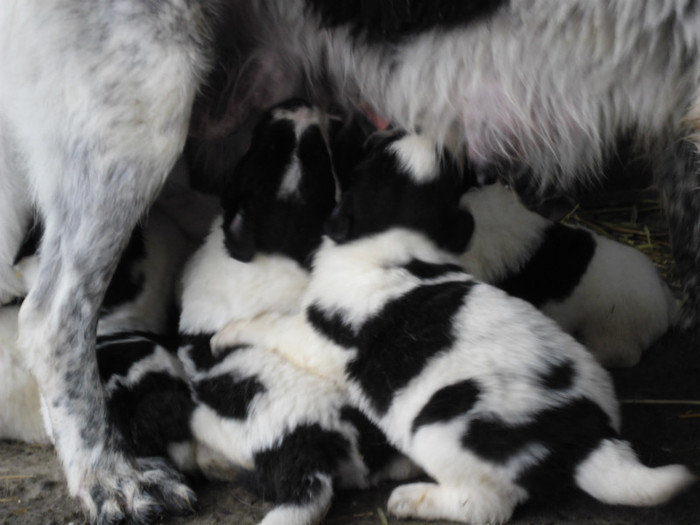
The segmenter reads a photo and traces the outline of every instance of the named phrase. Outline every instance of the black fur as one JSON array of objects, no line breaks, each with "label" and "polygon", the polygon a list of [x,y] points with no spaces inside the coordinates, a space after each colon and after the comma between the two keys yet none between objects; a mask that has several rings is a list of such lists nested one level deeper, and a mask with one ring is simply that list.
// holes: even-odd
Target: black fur
[{"label": "black fur", "polygon": [[187,384],[183,380],[165,373],[151,372],[145,376],[132,388],[118,388],[108,400],[108,406],[111,417],[115,418],[118,424],[136,455],[140,457],[167,456],[167,444],[191,439],[189,420],[194,407]]},{"label": "black fur", "polygon": [[193,383],[193,387],[197,399],[211,408],[222,417],[241,420],[247,417],[250,405],[256,396],[265,392],[267,388],[255,377],[234,378],[226,373]]},{"label": "black fur", "polygon": [[354,36],[361,36],[370,41],[394,41],[412,36],[431,29],[448,29],[482,20],[509,2],[505,0],[436,0],[430,1],[418,0],[307,0],[307,4],[321,16],[324,25],[330,27],[349,25]]},{"label": "black fur", "polygon": [[[335,186],[332,174],[332,166],[328,148],[318,126],[312,126],[306,129],[297,142],[294,131],[294,124],[290,120],[273,118],[274,109],[293,109],[305,105],[302,101],[294,100],[272,109],[256,128],[250,149],[236,168],[223,198],[225,245],[232,258],[248,263],[257,252],[283,254],[308,267],[310,254],[320,243],[322,224],[329,215],[335,202]],[[301,171],[298,195],[284,200],[278,198],[277,193],[284,175],[295,157],[299,160]]]},{"label": "black fur", "polygon": [[509,424],[493,416],[481,416],[470,421],[462,439],[462,445],[476,454],[490,461],[504,463],[528,446],[539,444],[545,447],[548,452],[547,456],[536,465],[525,469],[520,475],[517,482],[531,493],[550,494],[552,490],[568,489],[567,484],[573,480],[574,468],[592,452],[603,439],[617,437],[608,417],[598,405],[588,399],[579,399],[564,405],[542,411],[534,415],[532,421],[521,424]]},{"label": "black fur", "polygon": [[421,279],[432,279],[444,276],[451,273],[464,273],[464,269],[460,266],[456,264],[434,264],[425,262],[418,259],[413,259],[403,267],[411,274]]},{"label": "black fur", "polygon": [[592,234],[584,230],[572,228],[559,224],[552,224],[545,232],[542,242],[533,255],[515,275],[495,284],[509,294],[523,299],[539,307],[549,301],[560,301],[568,298],[580,281],[588,266],[595,252],[596,244]]},{"label": "black fur", "polygon": [[333,476],[341,462],[349,457],[350,444],[340,433],[324,430],[317,424],[299,426],[273,446],[254,455],[255,469],[243,480],[250,490],[267,500],[279,503],[304,504],[314,499],[321,487],[319,475]]},{"label": "black fur", "polygon": [[412,424],[412,432],[415,433],[421,426],[439,422],[444,422],[449,421],[461,415],[467,414],[478,400],[481,390],[476,382],[470,379],[469,379],[444,387],[433,394],[430,399],[423,407],[414,420]]},{"label": "black fur", "polygon": [[33,255],[38,252],[42,236],[43,236],[43,222],[36,217],[35,217],[28,230],[27,230],[13,261],[13,265],[15,265],[22,259]]},{"label": "black fur", "polygon": [[[457,281],[417,287],[401,297],[387,303],[382,310],[366,321],[355,336],[341,320],[341,316],[330,316],[313,307],[307,309],[307,316],[313,326],[331,340],[345,347],[355,347],[359,349],[357,356],[349,362],[346,370],[350,378],[358,381],[380,415],[388,410],[395,392],[404,386],[424,368],[427,361],[436,354],[451,347],[454,342],[452,321],[455,314],[465,302],[473,286],[472,282]],[[385,352],[388,347],[396,350],[392,352]],[[422,320],[416,324],[415,319]]]},{"label": "black fur", "polygon": [[350,183],[350,191],[346,192],[327,223],[326,232],[337,243],[347,242],[364,236],[385,231],[391,227],[403,227],[423,233],[432,239],[438,246],[454,253],[461,253],[465,250],[474,228],[473,217],[467,212],[458,208],[461,184],[461,172],[446,152],[441,158],[440,175],[433,181],[417,184],[402,170],[395,156],[386,149],[391,142],[401,138],[399,134],[395,135],[376,144],[366,160],[359,164]]},{"label": "black fur", "polygon": [[210,344],[211,337],[215,334],[199,334],[195,335],[187,334],[180,334],[180,346],[189,346],[188,352],[189,358],[199,371],[204,371],[209,370],[222,361],[233,352],[240,349],[249,348],[249,345],[244,344],[231,346],[223,350],[215,357],[211,351]]},{"label": "black fur", "polygon": [[116,334],[116,335],[104,337],[100,336],[97,340],[97,354],[98,368],[101,379],[105,383],[113,376],[125,376],[133,365],[137,362],[154,353],[157,344],[152,340],[145,337],[137,337],[126,344],[123,339],[129,334]]},{"label": "black fur", "polygon": [[552,366],[550,370],[546,374],[541,377],[541,381],[542,387],[548,390],[566,390],[572,387],[575,378],[576,372],[571,362],[567,360]]},{"label": "black fur", "polygon": [[365,464],[369,469],[372,474],[380,471],[384,468],[393,460],[399,457],[400,453],[392,446],[388,442],[386,437],[382,431],[367,418],[364,414],[354,407],[346,406],[341,411],[341,419],[348,421],[358,430],[358,443],[359,451]]},{"label": "black fur", "polygon": [[351,348],[356,342],[357,334],[345,322],[342,315],[338,313],[326,313],[317,305],[313,304],[306,308],[306,317],[312,326],[325,336],[336,344],[344,348]]}]

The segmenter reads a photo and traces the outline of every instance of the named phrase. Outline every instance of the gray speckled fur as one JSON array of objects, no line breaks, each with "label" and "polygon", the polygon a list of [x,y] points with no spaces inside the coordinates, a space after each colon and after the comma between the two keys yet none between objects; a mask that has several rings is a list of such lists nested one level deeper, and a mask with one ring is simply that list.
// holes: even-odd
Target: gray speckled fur
[{"label": "gray speckled fur", "polygon": [[[131,459],[121,437],[110,425],[94,357],[95,331],[99,305],[118,258],[133,227],[163,183],[184,143],[195,89],[206,68],[206,29],[202,4],[176,0],[160,3],[120,0],[98,3],[58,0],[48,5],[44,2],[4,2],[0,10],[0,120],[4,132],[12,136],[19,157],[1,177],[22,182],[41,213],[45,228],[37,280],[20,312],[20,337],[46,403],[71,494],[79,498],[93,521],[106,524],[125,518],[144,521],[164,510],[190,509],[195,497],[174,472],[160,462]],[[27,34],[42,36],[28,39]]]}]

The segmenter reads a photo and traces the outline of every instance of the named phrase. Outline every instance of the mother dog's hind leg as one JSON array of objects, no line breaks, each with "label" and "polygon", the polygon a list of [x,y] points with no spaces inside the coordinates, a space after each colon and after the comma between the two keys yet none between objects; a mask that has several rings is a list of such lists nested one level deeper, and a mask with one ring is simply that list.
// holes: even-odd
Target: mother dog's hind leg
[{"label": "mother dog's hind leg", "polygon": [[679,138],[655,158],[655,172],[664,203],[669,223],[671,243],[677,271],[683,287],[683,304],[678,325],[683,330],[700,330],[700,154],[697,146],[689,138]]},{"label": "mother dog's hind leg", "polygon": [[8,0],[0,8],[0,91],[3,95],[2,108],[25,161],[26,177],[45,225],[38,276],[20,312],[20,339],[47,406],[56,447],[66,475],[70,493],[78,497],[94,522],[145,521],[164,511],[190,510],[195,496],[161,459],[134,459],[118,430],[111,424],[95,360],[95,333],[99,307],[120,254],[133,228],[157,193],[184,144],[193,100],[204,62],[203,23],[198,3],[178,0],[99,2]]}]

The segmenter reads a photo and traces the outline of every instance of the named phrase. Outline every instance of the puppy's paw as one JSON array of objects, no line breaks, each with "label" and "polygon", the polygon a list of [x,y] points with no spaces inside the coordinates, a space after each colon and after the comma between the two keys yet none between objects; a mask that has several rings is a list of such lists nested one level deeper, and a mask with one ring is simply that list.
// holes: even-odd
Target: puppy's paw
[{"label": "puppy's paw", "polygon": [[389,513],[399,518],[424,517],[422,510],[426,505],[426,498],[429,498],[436,485],[428,483],[413,483],[415,484],[402,485],[393,490],[388,501],[387,508]]},{"label": "puppy's paw", "polygon": [[214,335],[210,341],[210,345],[212,353],[215,357],[220,357],[230,348],[234,346],[247,345],[266,345],[270,343],[269,338],[271,331],[278,327],[279,321],[285,316],[276,312],[267,312],[253,318],[242,320],[235,320],[230,322],[221,329],[218,333]]},{"label": "puppy's paw", "polygon": [[231,347],[242,344],[248,344],[248,341],[243,341],[241,338],[241,334],[245,333],[249,320],[237,320],[235,321],[231,321],[212,337],[210,341],[210,347],[212,355],[217,358],[221,357]]}]

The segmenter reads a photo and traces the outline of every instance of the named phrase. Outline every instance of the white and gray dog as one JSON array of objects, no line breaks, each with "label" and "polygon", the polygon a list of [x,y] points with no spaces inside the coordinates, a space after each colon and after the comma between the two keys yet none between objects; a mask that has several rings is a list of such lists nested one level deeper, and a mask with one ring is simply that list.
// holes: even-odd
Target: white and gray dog
[{"label": "white and gray dog", "polygon": [[[660,188],[666,198],[676,259],[686,292],[683,327],[696,326],[700,316],[700,251],[697,152],[700,15],[695,0],[515,0],[331,2],[322,0],[110,0],[98,3],[79,0],[7,0],[0,5],[0,295],[9,296],[18,285],[9,265],[35,204],[46,225],[38,278],[21,311],[21,338],[58,432],[55,440],[71,493],[80,498],[92,517],[104,522],[170,498],[160,490],[157,498],[148,497],[148,476],[134,463],[109,422],[94,355],[97,314],[111,273],[132,229],[157,192],[182,148],[190,127],[203,136],[249,122],[257,111],[308,87],[317,96],[351,107],[363,107],[410,130],[418,128],[455,148],[461,148],[475,164],[526,164],[547,183],[564,185],[593,173],[621,133],[630,133],[652,158]],[[193,103],[209,71],[207,96]]]},{"label": "white and gray dog", "polygon": [[346,386],[352,402],[387,434],[389,440],[427,472],[434,482],[401,485],[393,491],[387,506],[398,517],[453,520],[477,525],[505,523],[517,505],[534,495],[546,495],[573,484],[599,500],[610,504],[651,505],[663,503],[693,481],[692,473],[680,465],[651,468],[641,465],[628,442],[620,440],[620,418],[611,378],[589,352],[532,305],[465,274],[451,254],[465,248],[470,228],[453,226],[470,222],[466,212],[458,208],[460,173],[441,160],[436,143],[414,134],[384,139],[363,163],[330,218],[325,239],[314,257],[311,281],[303,299],[304,311],[291,315],[270,312],[249,320],[230,323],[211,340],[214,353],[245,343],[267,346],[302,367]]}]

